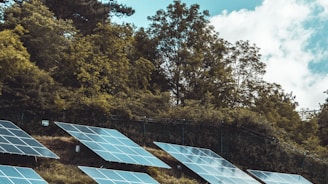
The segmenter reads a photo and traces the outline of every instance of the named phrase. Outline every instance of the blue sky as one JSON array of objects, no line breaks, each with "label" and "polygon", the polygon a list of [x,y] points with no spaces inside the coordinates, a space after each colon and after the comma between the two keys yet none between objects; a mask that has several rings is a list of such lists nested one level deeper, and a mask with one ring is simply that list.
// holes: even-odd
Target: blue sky
[{"label": "blue sky", "polygon": [[[165,10],[168,5],[174,1],[172,0],[118,0],[118,2],[134,8],[136,11],[134,15],[130,17],[118,18],[114,18],[114,21],[120,22],[124,22],[133,23],[138,27],[147,27],[149,23],[146,16],[151,16],[155,15],[157,10],[163,9]],[[185,3],[189,6],[192,4],[199,4],[202,10],[209,10],[211,15],[216,15],[220,13],[224,10],[230,11],[244,9],[254,9],[256,6],[261,4],[262,0],[182,0],[181,2]],[[104,2],[107,0],[101,0]]]},{"label": "blue sky", "polygon": [[[224,39],[232,43],[239,40],[248,40],[258,46],[262,55],[262,60],[267,66],[266,68],[267,72],[264,77],[265,81],[281,84],[283,89],[287,92],[292,92],[296,97],[296,101],[300,103],[298,109],[319,109],[319,104],[323,104],[328,96],[322,92],[328,90],[328,33],[328,0],[221,0],[180,0],[189,6],[192,4],[199,4],[202,10],[209,10],[211,23]],[[112,21],[119,23],[125,22],[132,23],[138,27],[148,27],[149,23],[146,17],[155,15],[156,11],[160,9],[165,9],[174,0],[117,0],[118,2],[134,8],[137,12],[130,17],[116,18]]]}]

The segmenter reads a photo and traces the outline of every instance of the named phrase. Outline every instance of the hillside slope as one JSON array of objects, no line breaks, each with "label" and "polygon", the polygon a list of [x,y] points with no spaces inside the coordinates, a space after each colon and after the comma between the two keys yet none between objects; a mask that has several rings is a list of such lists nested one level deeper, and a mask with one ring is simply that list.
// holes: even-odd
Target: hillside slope
[{"label": "hillside slope", "polygon": [[[263,131],[261,133],[249,130],[244,127],[223,124],[219,126],[217,125],[194,124],[170,122],[110,121],[110,123],[98,124],[93,126],[113,128],[118,130],[172,167],[171,170],[158,168],[108,162],[104,160],[73,138],[68,136],[64,131],[54,125],[40,129],[34,129],[39,135],[33,136],[38,140],[61,157],[59,160],[40,158],[36,159],[30,157],[9,155],[1,156],[1,164],[6,164],[31,167],[33,168],[50,183],[62,184],[95,183],[90,178],[79,170],[77,166],[83,166],[100,167],[148,173],[161,183],[173,184],[184,183],[188,184],[197,183],[206,183],[205,181],[163,151],[158,149],[152,142],[157,141],[187,145],[211,149],[243,170],[249,169],[264,170],[280,172],[300,174],[314,183],[319,184],[325,184],[328,179],[328,165],[325,161],[315,158],[310,155],[304,155],[303,150],[299,150],[284,142],[281,142]],[[75,152],[75,145],[81,145],[80,153]]]}]

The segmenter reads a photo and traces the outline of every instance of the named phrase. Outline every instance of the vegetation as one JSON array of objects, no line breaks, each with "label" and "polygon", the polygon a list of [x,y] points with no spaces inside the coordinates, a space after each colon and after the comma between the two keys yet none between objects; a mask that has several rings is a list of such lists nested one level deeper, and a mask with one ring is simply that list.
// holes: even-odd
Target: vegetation
[{"label": "vegetation", "polygon": [[[111,22],[111,16],[131,16],[134,12],[133,7],[122,5],[113,0],[103,4],[95,0],[68,1],[48,0],[18,0],[13,2],[0,1],[7,6],[0,6],[0,114],[2,119],[8,119],[19,123],[31,132],[39,134],[36,122],[44,118],[70,122],[87,122],[91,125],[99,125],[116,116],[130,121],[142,119],[146,122],[155,118],[161,118],[186,122],[192,121],[199,125],[219,128],[224,124],[231,126],[234,132],[241,128],[251,132],[258,132],[279,141],[280,149],[292,147],[302,153],[306,152],[308,157],[322,160],[321,164],[328,161],[328,99],[322,104],[320,112],[307,119],[301,119],[296,110],[297,104],[292,94],[284,91],[279,84],[271,83],[263,80],[266,65],[261,60],[259,48],[248,41],[241,40],[235,43],[230,43],[219,36],[210,25],[208,19],[209,11],[201,12],[198,4],[189,6],[179,1],[175,1],[164,10],[160,10],[154,15],[149,17],[150,27],[137,29],[131,24],[120,25]],[[256,146],[247,150],[249,155],[258,155]],[[208,135],[210,129],[201,129],[196,134]],[[210,137],[204,136],[200,139],[211,143]],[[269,169],[281,170],[280,166],[273,166]],[[174,183],[173,178],[165,176],[167,180],[173,180],[166,183]],[[270,160],[265,160],[262,165],[270,165]],[[53,165],[65,168],[54,161]],[[157,178],[163,182],[164,175]],[[278,160],[284,156],[276,156]],[[188,180],[183,183],[193,183]],[[131,125],[121,124],[122,127]],[[280,150],[276,154],[284,152]]]},{"label": "vegetation", "polygon": [[[98,163],[107,164],[100,160],[95,154],[94,156],[92,152],[86,152],[85,147],[82,147],[81,153],[74,153],[74,147],[77,143],[74,139],[66,137],[44,136],[37,136],[35,137],[45,145],[56,152],[61,158],[60,160],[42,159],[38,161],[38,165],[35,169],[47,182],[55,184],[92,184],[97,183],[89,177],[80,170],[78,168],[76,165],[91,166]],[[152,167],[148,167],[145,169],[142,168],[139,172],[145,172],[149,174],[161,183],[172,184],[178,183],[191,184],[200,183],[196,180],[177,173],[181,172],[174,168],[169,170]],[[159,158],[164,159],[168,162],[176,164],[172,157],[170,157],[162,151],[155,149],[149,148],[145,148],[147,149]],[[113,164],[110,164],[109,167],[114,169],[118,168],[113,168]],[[128,166],[123,170],[129,170]],[[97,158],[95,159],[84,159],[86,158]],[[28,168],[32,165],[27,164]],[[66,147],[66,149],[61,149],[62,147]]]}]

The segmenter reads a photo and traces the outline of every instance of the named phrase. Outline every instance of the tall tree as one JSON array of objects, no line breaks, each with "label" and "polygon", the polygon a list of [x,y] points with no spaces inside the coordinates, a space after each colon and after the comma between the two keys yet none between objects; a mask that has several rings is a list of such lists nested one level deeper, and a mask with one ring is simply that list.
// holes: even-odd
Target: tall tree
[{"label": "tall tree", "polygon": [[197,4],[192,5],[188,8],[185,3],[181,3],[180,1],[175,1],[167,7],[167,11],[161,10],[157,11],[156,15],[148,18],[152,23],[148,31],[154,41],[156,41],[156,48],[158,53],[155,60],[156,64],[155,66],[160,66],[163,70],[165,74],[175,98],[176,104],[182,103],[185,98],[196,98],[195,92],[200,92],[205,93],[206,89],[200,91],[201,82],[207,80],[208,74],[211,70],[214,77],[208,80],[213,84],[214,83],[224,84],[227,79],[225,70],[225,66],[221,61],[224,48],[213,27],[209,26],[209,21],[206,19],[209,15],[208,11],[200,12]]},{"label": "tall tree", "polygon": [[139,30],[135,32],[134,37],[133,47],[135,51],[132,56],[131,54],[130,56],[130,60],[135,60],[142,57],[152,62],[153,65],[155,69],[151,72],[150,83],[150,90],[154,92],[157,91],[169,91],[170,88],[168,84],[168,80],[166,78],[163,68],[161,68],[160,63],[156,62],[156,59],[158,55],[157,46],[157,42],[155,38],[150,38],[150,34],[148,34],[144,28],[140,28]]},{"label": "tall tree", "polygon": [[229,66],[231,70],[235,85],[231,101],[231,106],[238,107],[238,106],[249,107],[254,104],[255,100],[258,96],[258,91],[263,83],[263,76],[265,73],[265,63],[261,62],[261,56],[259,52],[259,48],[256,47],[256,45],[252,45],[247,41],[238,41],[234,44],[226,43],[227,51],[224,57],[228,60]]},{"label": "tall tree", "polygon": [[[321,105],[321,111],[318,116],[319,132],[319,136],[321,140],[322,145],[328,146],[328,97],[323,105]],[[328,90],[324,92],[327,94],[328,94]]]},{"label": "tall tree", "polygon": [[54,18],[54,14],[45,6],[43,4],[41,0],[30,0],[20,3],[22,4],[17,3],[10,7],[5,10],[4,20],[3,27],[11,29],[18,25],[22,25],[26,31],[24,35],[21,36],[21,40],[23,41],[24,45],[28,50],[32,61],[36,62],[36,65],[48,72],[56,73],[57,65],[61,65],[62,58],[65,51],[69,46],[72,38],[76,32],[70,21],[66,21],[59,19]]},{"label": "tall tree", "polygon": [[25,66],[29,61],[29,57],[30,57],[26,49],[20,40],[20,34],[24,34],[24,30],[21,26],[17,26],[14,30],[5,30],[0,32],[0,83],[2,87],[2,84],[5,79],[12,78],[16,75],[17,75],[19,70]]},{"label": "tall tree", "polygon": [[264,82],[257,91],[258,96],[255,100],[254,106],[251,107],[251,110],[259,113],[265,117],[271,124],[284,130],[290,133],[293,132],[301,121],[300,117],[297,111],[295,110],[298,104],[295,100],[295,96],[291,93],[285,93],[282,89],[280,85],[273,83]]},{"label": "tall tree", "polygon": [[56,108],[56,105],[53,97],[56,93],[56,86],[54,80],[45,71],[41,70],[30,61],[30,57],[19,37],[24,34],[24,30],[21,26],[17,26],[14,30],[5,30],[0,32],[0,82],[2,85],[2,92],[0,96],[0,108],[2,108],[2,116],[6,115],[6,113],[11,114],[12,112],[29,111],[34,114],[39,112]]},{"label": "tall tree", "polygon": [[[101,109],[105,112],[112,111],[113,108],[121,108],[118,104],[136,104],[132,101],[136,98],[138,91],[142,91],[148,95],[148,90],[150,75],[154,68],[153,64],[145,58],[134,56],[135,51],[133,47],[133,28],[127,25],[110,24],[99,24],[93,34],[85,36],[76,36],[72,45],[65,59],[67,65],[63,67],[57,78],[66,86],[70,86],[79,98],[75,99],[71,99],[73,106],[83,104],[89,107],[92,105],[93,109],[96,107]],[[122,106],[125,112],[130,111]],[[144,94],[142,98],[146,98]],[[111,105],[115,103],[115,107]]]},{"label": "tall tree", "polygon": [[106,3],[102,3],[102,1],[96,0],[68,0],[70,1],[64,0],[44,0],[46,4],[55,15],[57,18],[64,19],[72,19],[75,26],[81,33],[86,34],[91,34],[96,27],[98,23],[105,23],[109,21],[110,16],[124,16],[122,15],[130,16],[135,12],[132,8],[122,4],[119,4],[117,1],[113,0],[106,1]]}]

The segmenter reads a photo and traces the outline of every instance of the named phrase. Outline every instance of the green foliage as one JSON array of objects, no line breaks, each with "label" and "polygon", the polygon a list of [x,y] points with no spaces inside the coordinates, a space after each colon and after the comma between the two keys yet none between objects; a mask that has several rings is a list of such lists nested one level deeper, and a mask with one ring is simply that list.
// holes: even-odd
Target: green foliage
[{"label": "green foliage", "polygon": [[[160,10],[153,16],[148,19],[152,21],[149,28],[136,31],[130,24],[122,25],[112,24],[108,19],[109,6],[92,1],[27,0],[17,2],[10,6],[4,8],[4,16],[0,26],[0,87],[1,91],[0,102],[0,115],[9,119],[6,115],[15,112],[12,117],[22,117],[28,113],[33,119],[49,118],[69,120],[71,122],[102,122],[108,119],[109,115],[118,115],[127,119],[154,118],[167,118],[198,122],[197,126],[206,125],[218,128],[223,123],[235,130],[244,130],[256,135],[273,137],[287,145],[292,144],[300,150],[308,150],[320,156],[327,156],[328,113],[327,102],[323,105],[319,115],[308,121],[302,121],[295,109],[297,104],[292,93],[285,93],[279,84],[269,83],[263,80],[265,65],[261,60],[258,48],[247,41],[239,41],[233,44],[221,39],[209,24],[207,11],[201,12],[198,5],[187,6],[179,1],[175,1],[164,10]],[[160,181],[164,183],[194,183],[182,177],[178,180],[166,176],[162,178],[158,175]],[[198,137],[193,141],[217,142],[216,137]],[[259,147],[244,148],[251,155],[258,155]],[[58,176],[58,182],[67,182]],[[125,11],[118,6],[115,11]],[[238,140],[242,145],[244,140]],[[94,18],[92,12],[96,13]]]},{"label": "green foliage", "polygon": [[[172,92],[175,97],[176,104],[184,103],[184,99],[192,99],[197,100],[208,91],[204,86],[212,86],[216,89],[221,88],[221,92],[225,90],[224,86],[228,80],[224,65],[221,61],[224,48],[213,27],[209,26],[209,21],[205,18],[209,16],[207,11],[199,12],[199,5],[192,5],[188,8],[185,3],[179,1],[175,1],[167,7],[167,11],[161,10],[157,11],[156,15],[148,19],[152,21],[151,26],[147,32],[151,35],[151,39],[156,45],[156,57],[154,58],[155,66],[160,66],[164,73]],[[223,95],[217,91],[213,94]]]},{"label": "green foliage", "polygon": [[134,35],[134,40],[133,44],[134,52],[131,56],[129,54],[130,60],[136,60],[140,58],[144,58],[150,61],[153,65],[155,69],[152,71],[151,75],[150,86],[150,90],[154,92],[157,91],[167,91],[170,89],[168,81],[166,78],[164,71],[161,66],[159,62],[156,62],[157,52],[156,46],[157,44],[156,38],[152,39],[151,39],[149,34],[146,32],[144,28],[140,28]]},{"label": "green foliage", "polygon": [[232,74],[234,81],[234,89],[232,95],[230,104],[234,107],[248,107],[252,106],[257,97],[258,91],[263,85],[263,76],[265,73],[265,64],[260,60],[261,56],[259,53],[259,49],[254,45],[250,45],[249,41],[238,41],[234,44],[227,43],[226,49],[227,53],[225,55],[231,69]]},{"label": "green foliage", "polygon": [[[113,95],[119,92],[126,92],[128,89],[129,76],[129,72],[132,68],[127,57],[128,48],[131,43],[132,39],[132,32],[131,27],[127,26],[121,26],[108,24],[104,25],[99,25],[94,34],[87,37],[87,41],[91,42],[91,51],[92,56],[86,60],[79,63],[80,68],[80,74],[78,74],[78,79],[84,83],[82,84],[88,85],[87,83],[92,81],[94,84],[93,88],[97,87],[104,91]],[[91,79],[95,76],[95,80]]]},{"label": "green foliage", "polygon": [[[328,144],[328,98],[327,98],[325,103],[321,106],[321,111],[318,116],[319,132],[319,136],[321,140],[321,144],[325,146],[327,146]],[[328,90],[324,93],[327,93],[328,95]]]},{"label": "green foliage", "polygon": [[43,4],[41,0],[30,0],[22,2],[21,4],[17,3],[10,7],[5,10],[4,18],[4,22],[3,27],[11,29],[18,25],[22,25],[26,31],[24,35],[20,36],[31,57],[31,61],[36,62],[36,65],[42,69],[46,70],[46,71],[55,73],[57,66],[61,64],[62,58],[65,50],[70,44],[70,37],[75,34],[75,30],[72,25],[70,21],[65,21],[61,19],[55,19],[53,13],[45,6]]},{"label": "green foliage", "polygon": [[225,118],[224,114],[220,111],[214,108],[213,104],[208,104],[208,106],[201,105],[201,101],[197,100],[186,100],[184,106],[177,106],[173,108],[172,107],[166,116],[169,118],[189,120],[201,122],[214,123],[220,123]]},{"label": "green foliage", "polygon": [[118,3],[117,1],[113,0],[106,1],[106,3],[102,3],[101,1],[95,0],[80,0],[76,1],[76,0],[71,1],[55,0],[43,0],[48,8],[54,13],[56,17],[64,20],[69,19],[73,21],[74,25],[83,35],[92,34],[94,29],[97,28],[97,23],[108,23],[109,15],[115,15],[119,16],[124,15],[131,16],[134,12],[133,8]]},{"label": "green foliage", "polygon": [[[319,144],[319,138],[317,137],[319,128],[319,126],[316,118],[314,118],[309,121],[304,121],[297,123],[295,130],[292,131],[294,132],[292,136],[295,141],[299,143],[306,143],[307,145],[318,146]],[[311,148],[310,150],[312,150]]]},{"label": "green foliage", "polygon": [[0,32],[0,80],[1,84],[5,79],[7,79],[11,78],[18,74],[21,69],[30,67],[33,64],[29,63],[29,61],[30,56],[23,44],[20,40],[20,36],[24,31],[24,29],[19,25],[13,30],[5,30]]},{"label": "green foliage", "polygon": [[[19,74],[17,74],[14,78],[6,80],[6,86],[3,91],[4,92],[3,96],[2,96],[4,100],[10,100],[6,103],[12,103],[16,101],[15,105],[21,108],[29,108],[33,107],[39,109],[51,109],[53,105],[53,100],[52,95],[55,89],[55,84],[52,78],[45,72],[36,67],[31,64],[30,68],[25,68],[21,70]],[[5,98],[9,96],[11,98]]]},{"label": "green foliage", "polygon": [[24,29],[19,25],[13,30],[5,30],[0,32],[0,45],[1,49],[0,54],[0,63],[1,77],[0,81],[2,85],[2,94],[0,98],[2,112],[2,116],[5,116],[14,112],[21,112],[28,111],[28,113],[35,115],[35,113],[39,115],[52,110],[57,109],[57,107],[53,97],[57,92],[58,87],[56,83],[48,73],[40,69],[33,63],[29,59],[29,54],[19,38],[24,33]]},{"label": "green foliage", "polygon": [[114,96],[112,103],[113,107],[112,113],[118,115],[132,119],[134,118],[147,116],[148,117],[157,117],[162,114],[166,114],[167,111],[169,111],[170,107],[169,105],[170,97],[169,93],[152,94],[149,91],[139,90],[129,93],[131,94],[119,93]]},{"label": "green foliage", "polygon": [[294,129],[301,120],[297,112],[295,111],[296,105],[293,100],[294,98],[291,94],[287,94],[281,89],[280,85],[267,83],[263,83],[258,91],[258,97],[255,101],[255,105],[251,109],[256,112],[257,112],[266,117],[269,122],[287,131],[288,132]]},{"label": "green foliage", "polygon": [[141,57],[137,60],[133,62],[131,62],[131,70],[129,76],[129,87],[133,89],[141,89],[146,90],[150,86],[151,74],[155,69],[154,65],[148,60]]}]

